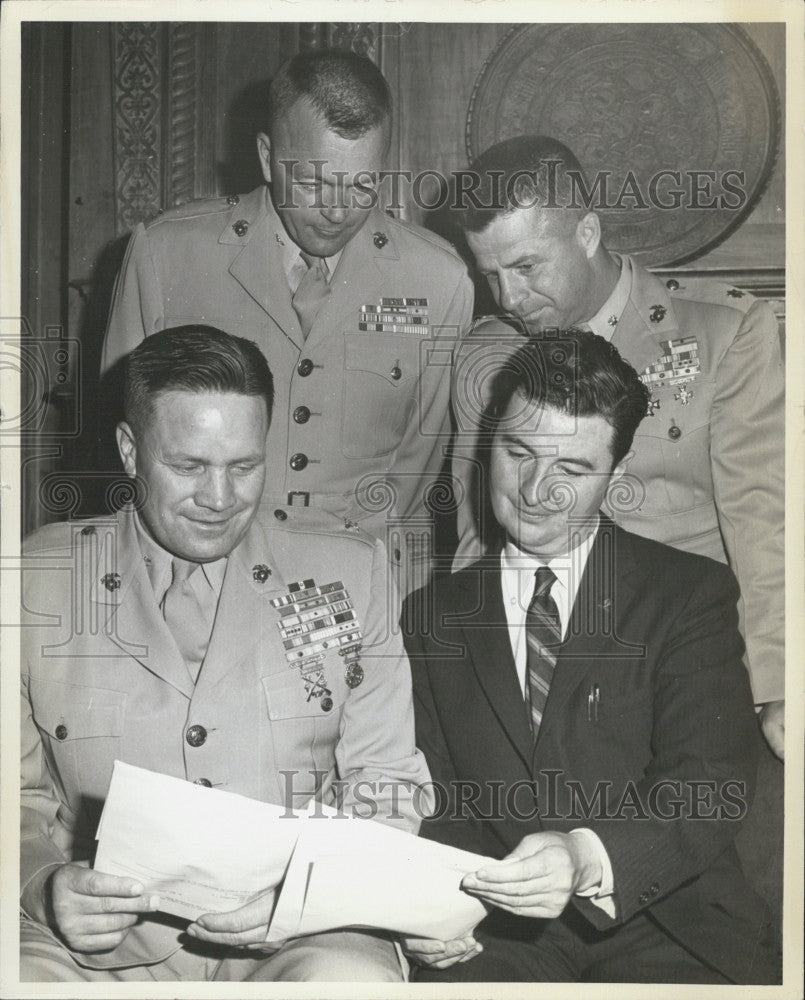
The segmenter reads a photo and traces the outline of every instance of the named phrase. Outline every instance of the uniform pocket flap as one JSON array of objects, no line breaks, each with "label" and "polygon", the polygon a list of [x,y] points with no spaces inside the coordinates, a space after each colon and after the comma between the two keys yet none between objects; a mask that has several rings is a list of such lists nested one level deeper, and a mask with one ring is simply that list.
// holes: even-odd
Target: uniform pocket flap
[{"label": "uniform pocket flap", "polygon": [[345,365],[347,370],[371,372],[382,377],[392,386],[404,384],[419,375],[419,341],[415,335],[402,336],[383,334],[351,336],[345,337],[346,345]]},{"label": "uniform pocket flap", "polygon": [[30,687],[34,721],[41,729],[60,742],[70,740],[97,737],[116,737],[122,734],[127,694],[123,692],[81,685],[74,685],[31,678]]},{"label": "uniform pocket flap", "polygon": [[[288,670],[287,673],[276,674],[262,677],[262,682],[267,702],[269,717],[272,721],[276,720],[298,718],[324,718],[334,713],[335,697],[325,675],[315,688],[315,674],[310,675],[310,685],[306,684],[301,672],[296,670]],[[330,711],[325,711],[326,698],[331,706]],[[313,694],[308,688],[314,688]]]}]

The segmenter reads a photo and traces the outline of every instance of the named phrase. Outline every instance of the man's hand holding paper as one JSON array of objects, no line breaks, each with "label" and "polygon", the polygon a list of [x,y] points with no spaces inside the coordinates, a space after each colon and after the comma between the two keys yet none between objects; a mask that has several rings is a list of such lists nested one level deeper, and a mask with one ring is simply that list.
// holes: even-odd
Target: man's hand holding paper
[{"label": "man's hand holding paper", "polygon": [[218,790],[200,788],[185,781],[117,762],[98,831],[95,878],[126,876],[140,881],[147,893],[159,893],[159,909],[191,920],[186,933],[199,940],[233,947],[280,946],[288,939],[345,927],[373,928],[450,941],[467,936],[486,913],[484,903],[460,889],[464,876],[491,862],[483,857],[420,838],[381,823],[339,812],[315,802],[303,813]]}]

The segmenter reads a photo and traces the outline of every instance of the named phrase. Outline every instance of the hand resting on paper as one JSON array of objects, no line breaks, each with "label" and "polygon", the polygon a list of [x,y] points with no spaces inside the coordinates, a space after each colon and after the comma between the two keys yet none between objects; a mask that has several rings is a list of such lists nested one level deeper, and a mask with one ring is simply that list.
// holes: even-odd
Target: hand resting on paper
[{"label": "hand resting on paper", "polygon": [[473,958],[483,950],[483,946],[474,939],[471,934],[466,937],[449,941],[441,941],[425,938],[403,937],[402,942],[403,951],[410,961],[428,968],[441,969],[446,969],[455,964],[465,962]]},{"label": "hand resting on paper", "polygon": [[277,890],[271,889],[262,893],[253,900],[234,910],[226,912],[204,914],[188,926],[186,933],[199,940],[236,947],[249,947],[262,950],[275,950],[276,946],[266,944],[266,937]]},{"label": "hand resting on paper", "polygon": [[150,913],[159,908],[158,896],[145,893],[143,885],[132,878],[104,874],[93,870],[85,862],[64,864],[55,869],[45,870],[37,884],[30,883],[23,895],[23,907],[32,918],[48,924],[73,951],[87,953],[108,951],[120,944],[143,913]]},{"label": "hand resting on paper", "polygon": [[542,832],[526,836],[507,857],[496,863],[490,863],[462,880],[462,889],[485,902],[521,916],[550,919],[559,916],[574,894],[600,884],[602,876],[601,862],[586,838],[573,836],[568,833]]}]

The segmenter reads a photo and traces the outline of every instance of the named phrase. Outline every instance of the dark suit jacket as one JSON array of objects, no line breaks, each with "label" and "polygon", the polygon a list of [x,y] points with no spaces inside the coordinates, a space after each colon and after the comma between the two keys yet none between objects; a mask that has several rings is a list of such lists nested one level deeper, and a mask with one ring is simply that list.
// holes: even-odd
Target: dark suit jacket
[{"label": "dark suit jacket", "polygon": [[[558,660],[537,741],[534,747],[513,659],[502,598],[499,557],[479,562],[408,597],[402,621],[413,672],[418,745],[425,753],[435,782],[450,787],[434,819],[423,824],[423,835],[487,855],[503,857],[529,832],[587,827],[599,834],[613,866],[617,918],[613,920],[589,901],[576,897],[573,903],[598,930],[612,929],[647,908],[663,928],[692,952],[737,982],[766,981],[765,954],[757,945],[766,917],[764,902],[747,885],[732,844],[737,824],[753,794],[758,734],[737,625],[737,584],[727,567],[628,533],[604,518],[592,549]],[[600,695],[597,712],[590,710],[589,695],[596,685]]]}]

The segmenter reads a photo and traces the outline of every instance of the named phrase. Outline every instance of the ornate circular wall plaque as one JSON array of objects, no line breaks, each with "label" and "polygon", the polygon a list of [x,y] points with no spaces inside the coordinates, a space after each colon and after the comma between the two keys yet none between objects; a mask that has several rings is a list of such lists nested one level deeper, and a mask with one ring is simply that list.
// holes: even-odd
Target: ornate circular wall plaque
[{"label": "ornate circular wall plaque", "polygon": [[634,254],[642,264],[656,266],[678,264],[702,255],[726,238],[750,212],[769,180],[780,143],[780,101],[769,66],[751,39],[738,26],[707,24],[579,24],[517,26],[506,36],[484,66],[474,88],[467,120],[467,147],[470,160],[495,142],[523,133],[548,134],[566,143],[576,154],[589,177],[586,189],[579,188],[578,201],[600,212],[608,247]]}]

